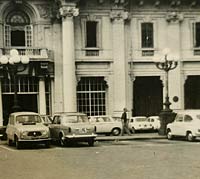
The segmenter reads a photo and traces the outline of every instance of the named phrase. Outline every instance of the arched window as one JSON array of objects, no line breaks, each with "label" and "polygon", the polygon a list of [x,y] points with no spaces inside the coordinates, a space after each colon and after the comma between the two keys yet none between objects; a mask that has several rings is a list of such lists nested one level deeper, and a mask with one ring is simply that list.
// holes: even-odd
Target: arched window
[{"label": "arched window", "polygon": [[30,23],[30,19],[27,14],[20,10],[16,11],[13,11],[9,13],[6,17],[4,31],[4,43],[6,47],[10,47],[14,46],[16,47],[20,46],[23,47],[31,47],[32,45],[32,27]]}]

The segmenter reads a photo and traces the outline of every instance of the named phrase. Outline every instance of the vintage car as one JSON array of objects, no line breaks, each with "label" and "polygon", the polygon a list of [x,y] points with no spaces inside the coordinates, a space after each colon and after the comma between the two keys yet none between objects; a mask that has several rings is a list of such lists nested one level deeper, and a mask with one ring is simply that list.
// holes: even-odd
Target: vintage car
[{"label": "vintage car", "polygon": [[147,117],[145,116],[134,116],[136,117],[131,117],[129,121],[129,128],[133,133],[137,131],[147,130],[151,130],[152,128],[152,127],[148,121],[147,122]]},{"label": "vintage car", "polygon": [[18,150],[19,149],[20,149],[22,145],[22,143],[29,142],[34,142],[43,143],[47,146],[45,147],[49,147],[51,138],[50,139],[50,135],[49,128],[43,125],[42,120],[39,114],[34,112],[16,112],[10,114],[8,124],[6,130],[8,145],[10,145],[14,142]]},{"label": "vintage car", "polygon": [[95,133],[95,129],[93,125],[89,123],[89,121],[87,115],[82,113],[72,112],[65,112],[61,113],[58,113],[53,116],[53,120],[52,124],[49,125],[51,136],[53,141],[59,141],[59,143],[61,146],[65,146],[67,144],[72,141],[79,142],[86,142],[90,145],[88,146],[93,146],[95,141],[95,137],[97,136]]},{"label": "vintage car", "polygon": [[107,134],[116,136],[120,135],[122,128],[122,123],[116,120],[115,120],[110,116],[90,116],[90,123],[94,125],[96,129],[96,133],[99,134]]},{"label": "vintage car", "polygon": [[167,138],[170,140],[177,136],[181,137],[185,137],[188,141],[192,141],[195,140],[196,137],[200,137],[200,110],[181,110],[179,111],[178,111],[174,121],[173,122],[168,124],[167,127],[166,132],[167,130]]},{"label": "vintage car", "polygon": [[147,117],[147,120],[152,128],[152,130],[156,130],[156,131],[160,129],[160,120],[159,116],[151,116]]}]

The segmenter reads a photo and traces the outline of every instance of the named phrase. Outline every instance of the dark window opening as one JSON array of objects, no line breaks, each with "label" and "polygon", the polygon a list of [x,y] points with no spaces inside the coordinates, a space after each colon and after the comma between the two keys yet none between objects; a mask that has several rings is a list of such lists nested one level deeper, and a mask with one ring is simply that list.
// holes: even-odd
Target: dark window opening
[{"label": "dark window opening", "polygon": [[86,24],[86,47],[97,47],[97,22],[95,21],[87,21]]},{"label": "dark window opening", "polygon": [[196,47],[200,47],[200,23],[196,23],[195,28],[195,43],[196,41],[195,46]]},{"label": "dark window opening", "polygon": [[141,34],[142,38],[141,36],[142,40],[142,48],[153,48],[154,44],[153,39],[154,38],[153,35],[153,23],[142,23],[141,25],[141,29],[142,33]]},{"label": "dark window opening", "polygon": [[25,46],[25,31],[15,30],[17,31],[11,31],[11,46]]}]

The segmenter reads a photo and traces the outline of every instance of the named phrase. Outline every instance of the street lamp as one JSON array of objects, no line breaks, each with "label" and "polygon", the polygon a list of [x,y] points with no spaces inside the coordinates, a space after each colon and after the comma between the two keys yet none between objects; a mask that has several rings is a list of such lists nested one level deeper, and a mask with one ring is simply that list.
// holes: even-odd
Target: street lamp
[{"label": "street lamp", "polygon": [[1,56],[0,61],[0,66],[1,66],[3,71],[7,73],[13,80],[14,92],[14,101],[12,109],[12,112],[15,112],[20,110],[20,106],[18,105],[17,92],[17,73],[22,72],[27,68],[27,64],[29,63],[29,57],[24,55],[25,56],[20,56],[18,51],[16,49],[12,49],[11,51],[10,49],[10,54],[9,56],[3,55]]},{"label": "street lamp", "polygon": [[164,71],[165,73],[165,102],[162,104],[166,107],[161,111],[160,115],[161,121],[161,126],[159,132],[160,135],[165,135],[166,133],[166,125],[170,122],[172,121],[174,114],[170,108],[171,102],[170,104],[169,97],[169,90],[168,86],[169,82],[168,79],[168,75],[169,71],[174,69],[176,68],[178,64],[176,56],[172,56],[170,53],[170,50],[167,48],[166,47],[163,51],[163,55],[162,57],[158,56],[155,57],[155,61],[154,61],[157,68]]}]

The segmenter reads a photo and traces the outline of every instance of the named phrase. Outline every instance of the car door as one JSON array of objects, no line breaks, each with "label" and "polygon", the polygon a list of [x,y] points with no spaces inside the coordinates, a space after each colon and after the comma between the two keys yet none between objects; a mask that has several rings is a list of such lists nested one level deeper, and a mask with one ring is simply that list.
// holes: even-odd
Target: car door
[{"label": "car door", "polygon": [[49,127],[51,135],[51,136],[53,139],[57,139],[58,138],[58,134],[60,127],[60,116],[54,116],[52,124],[51,123]]},{"label": "car door", "polygon": [[187,114],[185,114],[184,117],[184,119],[182,131],[182,135],[185,136],[187,131],[191,131],[192,133],[191,128],[192,130],[193,117],[191,115]]},{"label": "car door", "polygon": [[173,123],[171,127],[171,128],[173,135],[184,135],[182,133],[183,129],[182,129],[184,125],[183,121],[183,117],[185,117],[181,114],[177,114],[177,115],[174,122]]}]

